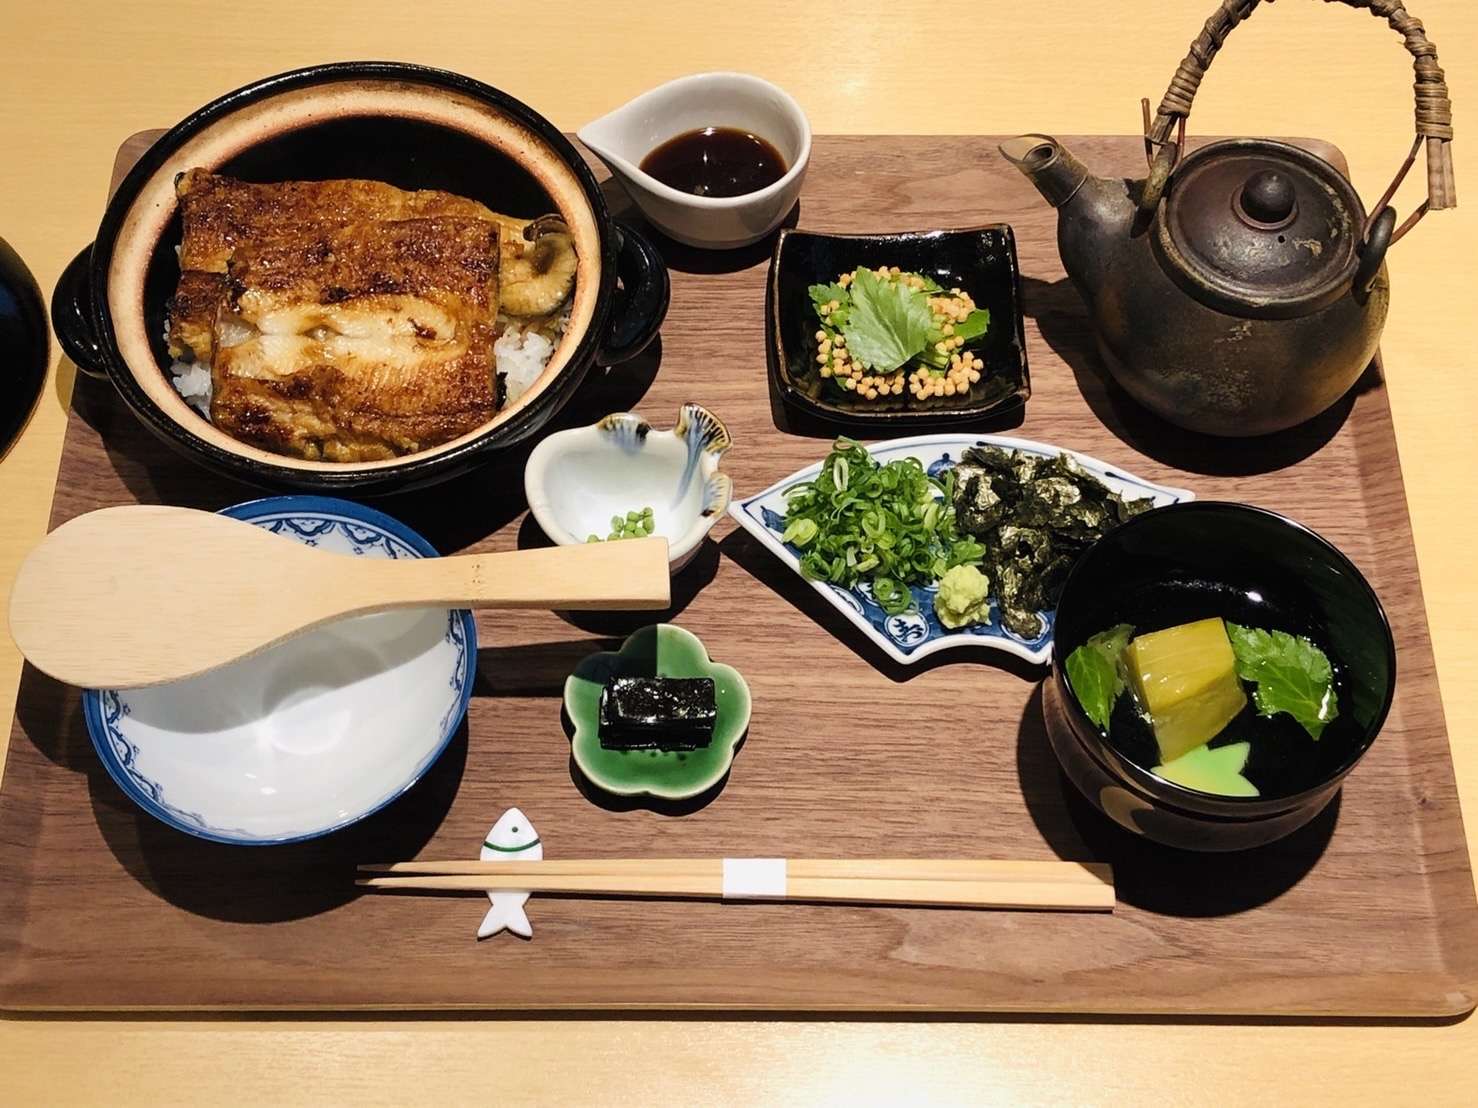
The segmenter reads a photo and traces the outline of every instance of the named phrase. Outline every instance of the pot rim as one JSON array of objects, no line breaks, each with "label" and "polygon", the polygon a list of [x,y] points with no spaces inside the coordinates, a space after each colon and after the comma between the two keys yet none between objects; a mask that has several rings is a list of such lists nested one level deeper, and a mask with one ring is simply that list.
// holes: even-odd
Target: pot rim
[{"label": "pot rim", "polygon": [[[488,84],[452,71],[411,63],[384,61],[328,62],[275,74],[227,92],[185,116],[154,143],[127,174],[108,203],[91,250],[88,269],[91,285],[90,314],[109,379],[135,414],[153,432],[210,467],[260,484],[321,491],[377,489],[396,492],[467,467],[486,453],[515,444],[536,431],[577,386],[596,355],[610,317],[617,270],[617,243],[610,214],[592,171],[573,145],[551,122],[524,103]],[[485,426],[451,447],[436,447],[380,463],[305,463],[284,456],[281,462],[267,461],[211,443],[165,411],[141,386],[120,349],[108,301],[108,273],[126,222],[145,184],[186,140],[253,104],[292,91],[362,80],[396,82],[459,93],[528,129],[570,173],[589,211],[600,246],[598,283],[589,321],[566,362],[527,404],[499,424]]]}]

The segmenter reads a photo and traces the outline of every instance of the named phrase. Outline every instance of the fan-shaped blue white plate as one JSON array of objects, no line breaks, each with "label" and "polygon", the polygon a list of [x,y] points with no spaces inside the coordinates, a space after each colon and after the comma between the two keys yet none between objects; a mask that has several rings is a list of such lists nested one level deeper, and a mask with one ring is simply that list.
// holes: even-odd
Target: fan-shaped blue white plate
[{"label": "fan-shaped blue white plate", "polygon": [[[877,604],[865,582],[848,590],[826,582],[810,581],[811,586],[890,657],[901,664],[911,664],[940,651],[956,647],[998,649],[1040,665],[1051,661],[1053,611],[1042,611],[1042,632],[1031,641],[1010,633],[1001,625],[999,609],[993,600],[989,622],[958,630],[944,628],[933,613],[934,585],[913,587],[914,607],[898,615],[889,615]],[[868,450],[881,463],[909,456],[917,458],[931,475],[937,476],[956,463],[965,449],[974,446],[994,446],[1047,456],[1067,453],[1084,469],[1127,498],[1152,498],[1156,507],[1194,499],[1191,491],[1154,484],[1092,457],[1047,444],[1013,437],[956,433],[910,437],[879,443]],[[781,542],[786,508],[785,491],[817,476],[823,464],[819,461],[753,496],[732,502],[729,510],[735,521],[799,574],[800,558],[797,549]]]},{"label": "fan-shaped blue white plate", "polygon": [[[243,845],[279,845],[328,834],[379,810],[410,788],[442,754],[466,713],[476,666],[476,631],[471,612],[463,610],[417,609],[373,614],[330,623],[258,654],[188,680],[143,689],[86,691],[82,700],[90,739],[112,778],[141,809],[178,830],[212,841]],[[285,496],[257,500],[225,509],[224,513],[309,546],[347,555],[377,558],[437,557],[435,549],[417,532],[382,513],[347,501],[313,496]],[[209,587],[209,567],[193,567],[188,550],[160,550],[159,557],[175,559],[181,567],[181,587]]]}]

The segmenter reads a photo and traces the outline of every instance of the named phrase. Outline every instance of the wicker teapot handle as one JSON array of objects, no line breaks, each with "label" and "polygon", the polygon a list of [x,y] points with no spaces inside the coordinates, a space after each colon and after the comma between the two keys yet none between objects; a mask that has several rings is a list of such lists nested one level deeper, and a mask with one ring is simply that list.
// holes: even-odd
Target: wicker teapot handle
[{"label": "wicker teapot handle", "polygon": [[[1427,200],[1390,237],[1394,243],[1427,212],[1456,206],[1454,175],[1449,145],[1453,135],[1450,98],[1434,45],[1427,39],[1422,23],[1405,10],[1402,0],[1324,0],[1370,10],[1403,36],[1406,49],[1414,56],[1415,82],[1415,142],[1396,176],[1368,217],[1367,230],[1373,227],[1413,163],[1424,141],[1426,146],[1428,187]],[[1252,13],[1261,0],[1222,0],[1216,12],[1208,19],[1173,78],[1151,124],[1147,100],[1144,105],[1147,153],[1151,167],[1139,204],[1148,212],[1156,207],[1183,149],[1186,118],[1197,90],[1211,62],[1233,28]]]}]

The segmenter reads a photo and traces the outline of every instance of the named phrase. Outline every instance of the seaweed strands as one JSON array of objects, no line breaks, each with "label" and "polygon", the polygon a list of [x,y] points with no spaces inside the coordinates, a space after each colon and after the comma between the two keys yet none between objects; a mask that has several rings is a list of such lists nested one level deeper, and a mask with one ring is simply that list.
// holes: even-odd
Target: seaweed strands
[{"label": "seaweed strands", "polygon": [[1079,554],[1114,527],[1153,506],[1150,499],[1125,499],[1084,470],[1067,453],[1049,457],[986,445],[967,449],[955,469],[954,501],[959,531],[980,540],[986,548],[982,568],[992,581],[1005,629],[1024,639],[1035,639],[1042,631],[1041,611],[1053,609],[1065,579]]}]

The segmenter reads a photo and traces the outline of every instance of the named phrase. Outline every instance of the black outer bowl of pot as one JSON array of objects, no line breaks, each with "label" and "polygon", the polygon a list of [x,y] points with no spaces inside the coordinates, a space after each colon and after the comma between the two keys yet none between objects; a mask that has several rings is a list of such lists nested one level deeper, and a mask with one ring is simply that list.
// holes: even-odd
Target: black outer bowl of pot
[{"label": "black outer bowl of pot", "polygon": [[[538,432],[571,397],[592,365],[613,365],[637,355],[656,335],[667,309],[671,285],[661,256],[636,231],[612,218],[591,170],[569,141],[546,119],[506,93],[465,76],[425,66],[388,62],[346,62],[321,65],[273,76],[226,94],[185,118],[152,145],[112,196],[95,239],[65,271],[52,297],[52,319],[61,345],[83,373],[110,378],[125,402],[151,431],[193,460],[251,484],[331,494],[379,495],[406,491],[450,478]],[[259,116],[284,97],[338,94],[368,82],[377,88],[457,98],[518,129],[539,157],[564,166],[597,229],[601,266],[596,305],[567,363],[518,411],[449,447],[434,447],[379,466],[346,463],[306,470],[287,459],[251,457],[201,435],[203,423],[167,411],[140,385],[139,374],[153,371],[124,359],[109,306],[109,279],[115,255],[126,247],[139,196],[156,173],[190,143]],[[526,163],[493,143],[432,115],[349,109],[250,134],[208,169],[254,182],[355,177],[385,181],[403,189],[440,189],[476,199],[509,214],[528,218],[550,211],[550,198]],[[152,248],[143,282],[143,314],[161,376],[170,362],[163,338],[168,307],[180,270],[174,253],[181,234],[177,210]]]},{"label": "black outer bowl of pot", "polygon": [[40,290],[32,274],[21,258],[4,240],[0,238],[0,456],[4,455],[11,444],[22,432],[43,390],[48,366],[49,342]]},{"label": "black outer bowl of pot", "polygon": [[[1129,831],[1172,846],[1206,852],[1252,848],[1282,838],[1317,816],[1373,742],[1387,716],[1395,690],[1396,658],[1390,627],[1379,600],[1361,573],[1337,548],[1309,529],[1274,512],[1232,503],[1187,502],[1148,511],[1106,535],[1082,555],[1065,584],[1056,613],[1053,666],[1042,696],[1049,740],[1067,776],[1094,806]],[[1348,695],[1339,707],[1359,724],[1358,739],[1330,752],[1317,779],[1291,794],[1243,798],[1209,794],[1158,778],[1115,746],[1085,714],[1067,683],[1064,660],[1088,637],[1134,615],[1118,605],[1121,598],[1166,580],[1202,581],[1276,593],[1301,611],[1325,641],[1335,645],[1347,669]]]}]

